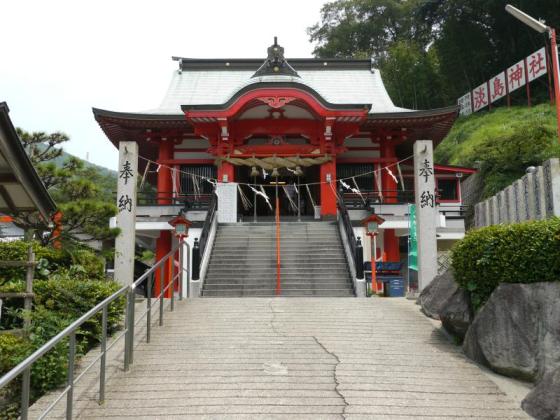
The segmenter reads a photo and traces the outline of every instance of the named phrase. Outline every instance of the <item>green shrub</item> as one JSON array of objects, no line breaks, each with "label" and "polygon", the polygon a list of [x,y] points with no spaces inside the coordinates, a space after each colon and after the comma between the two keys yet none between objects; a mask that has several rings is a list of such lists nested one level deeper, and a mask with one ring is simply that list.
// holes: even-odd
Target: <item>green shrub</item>
[{"label": "green shrub", "polygon": [[[31,353],[31,346],[29,342],[24,339],[11,334],[0,334],[0,377],[4,375],[28,355]],[[0,419],[13,419],[17,418],[19,406],[17,401],[20,387],[20,380],[16,379],[11,383],[0,391]]]},{"label": "green shrub", "polygon": [[[35,306],[41,306],[48,310],[61,314],[69,319],[74,320],[117,291],[120,287],[116,282],[96,280],[85,281],[66,278],[58,278],[54,280],[41,280],[34,282]],[[87,339],[90,344],[101,339],[101,313],[83,324],[80,335]],[[122,318],[126,298],[122,297],[108,307],[108,328],[111,332],[116,328]]]},{"label": "green shrub", "polygon": [[[72,261],[71,256],[65,251],[43,246],[37,242],[31,242],[36,260],[39,264],[35,272],[35,278],[46,278],[53,272],[62,267],[71,265]],[[0,243],[0,260],[5,261],[27,261],[27,253],[30,242],[19,241]],[[25,277],[26,268],[14,267],[6,268],[4,267],[0,269],[0,286],[8,282],[16,280],[23,280]]]},{"label": "green shrub", "polygon": [[[90,309],[120,288],[116,282],[95,280],[85,281],[66,278],[58,278],[54,280],[39,280],[34,283],[35,298],[33,311],[22,314],[31,319],[31,326],[25,339],[9,334],[0,335],[0,377]],[[66,380],[67,370],[68,340],[63,340],[33,364],[31,375],[32,388],[31,393],[32,399],[36,399],[46,392],[59,386]],[[101,313],[83,324],[76,334],[77,346],[77,354],[84,354],[101,339]],[[19,391],[21,384],[19,377],[4,392],[0,392],[0,420],[17,417]],[[116,330],[123,316],[125,297],[119,299],[109,306],[108,317],[108,326],[109,332]],[[20,317],[23,311],[19,311]]]},{"label": "green shrub", "polygon": [[72,266],[69,267],[69,272],[74,278],[91,279],[104,279],[104,270],[105,266],[103,260],[92,251],[84,248],[85,249],[77,249],[70,252],[72,262]]},{"label": "green shrub", "polygon": [[465,289],[470,291],[474,308],[478,308],[484,304],[496,287],[501,283],[526,283],[560,281],[560,218],[555,218],[544,221],[536,221],[510,225],[497,225],[470,231],[465,238],[456,244],[452,250],[452,264],[457,282]]}]

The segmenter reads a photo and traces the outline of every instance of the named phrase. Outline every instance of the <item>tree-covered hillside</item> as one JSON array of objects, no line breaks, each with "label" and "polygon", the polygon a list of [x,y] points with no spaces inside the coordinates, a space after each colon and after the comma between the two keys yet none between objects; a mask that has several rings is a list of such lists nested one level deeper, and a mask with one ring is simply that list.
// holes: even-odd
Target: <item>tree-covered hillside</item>
[{"label": "tree-covered hillside", "polygon": [[478,167],[484,179],[483,197],[488,197],[506,187],[524,174],[527,167],[540,164],[549,157],[560,156],[559,140],[556,133],[556,117],[555,108],[546,103],[532,108],[524,107],[499,108],[489,112],[476,113],[468,117],[460,118],[455,124],[450,133],[436,149],[435,156],[437,163]]},{"label": "tree-covered hillside", "polygon": [[[321,20],[307,30],[316,47],[314,52],[317,57],[339,57],[372,58],[375,66],[380,69],[389,93],[397,105],[417,109],[434,108],[453,104],[461,96],[545,45],[548,41],[546,34],[539,34],[505,12],[505,4],[510,3],[537,18],[545,19],[548,25],[560,27],[560,0],[337,0],[326,3],[321,10]],[[541,102],[547,98],[547,78],[543,77],[532,83],[533,97]],[[521,89],[513,93],[511,100],[516,104],[526,103],[525,92]]]}]

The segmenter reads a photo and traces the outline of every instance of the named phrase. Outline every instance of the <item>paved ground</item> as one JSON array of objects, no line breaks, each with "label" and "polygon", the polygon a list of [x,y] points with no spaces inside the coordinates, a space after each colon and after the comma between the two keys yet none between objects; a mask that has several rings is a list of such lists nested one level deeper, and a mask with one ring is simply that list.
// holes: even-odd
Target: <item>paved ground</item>
[{"label": "paved ground", "polygon": [[[462,355],[459,348],[452,345],[420,314],[416,305],[403,299],[314,298],[248,299],[203,299],[178,303],[174,313],[166,313],[164,328],[154,328],[151,344],[140,343],[136,351],[134,367],[127,373],[122,371],[121,359],[114,359],[107,390],[107,402],[101,407],[95,402],[96,380],[93,374],[77,390],[75,414],[81,418],[143,418],[328,419],[504,419],[528,417],[482,373],[480,369]],[[47,395],[33,407],[34,411],[49,404]],[[53,414],[63,415],[62,407]]]}]

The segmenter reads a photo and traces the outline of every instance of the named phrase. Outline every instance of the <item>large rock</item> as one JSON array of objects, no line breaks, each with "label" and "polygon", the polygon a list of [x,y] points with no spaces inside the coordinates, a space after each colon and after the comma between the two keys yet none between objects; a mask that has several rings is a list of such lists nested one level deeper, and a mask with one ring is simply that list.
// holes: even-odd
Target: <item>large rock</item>
[{"label": "large rock", "polygon": [[440,318],[440,313],[448,299],[457,291],[458,287],[457,283],[455,282],[452,270],[448,270],[441,275],[436,276],[430,284],[423,290],[418,299],[418,303],[421,307],[423,312],[429,317],[439,320]]},{"label": "large rock", "polygon": [[469,293],[459,287],[448,300],[445,301],[439,315],[443,326],[448,332],[464,340],[464,338],[473,319],[473,315],[471,307],[470,297]]},{"label": "large rock", "polygon": [[527,396],[522,403],[522,408],[529,414],[538,420],[560,420],[560,369],[556,369],[555,371],[546,375],[543,379]]},{"label": "large rock", "polygon": [[492,294],[488,301],[476,316],[466,335],[463,347],[466,354],[473,359],[504,375],[534,382],[542,379],[544,375],[560,367],[560,282],[552,283],[517,284],[502,284]]}]

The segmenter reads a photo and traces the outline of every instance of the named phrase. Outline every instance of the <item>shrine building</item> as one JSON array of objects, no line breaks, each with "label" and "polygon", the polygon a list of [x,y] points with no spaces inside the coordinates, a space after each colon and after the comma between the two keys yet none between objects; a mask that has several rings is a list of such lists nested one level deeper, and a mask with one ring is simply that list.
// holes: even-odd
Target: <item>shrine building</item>
[{"label": "shrine building", "polygon": [[[215,183],[235,185],[234,207],[226,218],[231,224],[274,221],[275,195],[279,191],[280,217],[283,222],[312,221],[335,221],[342,205],[349,214],[355,235],[361,237],[364,245],[364,260],[368,260],[369,250],[360,221],[373,210],[386,220],[380,227],[376,253],[383,261],[403,261],[406,257],[406,239],[409,227],[408,204],[414,202],[412,149],[415,140],[432,140],[435,148],[448,133],[458,114],[457,106],[428,110],[411,110],[395,106],[385,89],[380,72],[372,66],[371,60],[298,58],[286,60],[283,48],[275,40],[266,59],[197,59],[172,57],[178,67],[173,71],[169,88],[158,108],[140,112],[118,112],[93,108],[95,118],[110,141],[117,147],[121,141],[136,141],[139,147],[139,171],[157,190],[139,192],[137,220],[137,238],[143,245],[155,248],[159,258],[169,252],[173,239],[167,221],[183,208],[195,223],[188,240],[209,235],[204,231]],[[444,250],[464,235],[464,213],[461,196],[461,181],[475,170],[435,164],[436,187],[434,194],[438,209],[438,249]],[[345,186],[336,182],[343,178]]]}]

